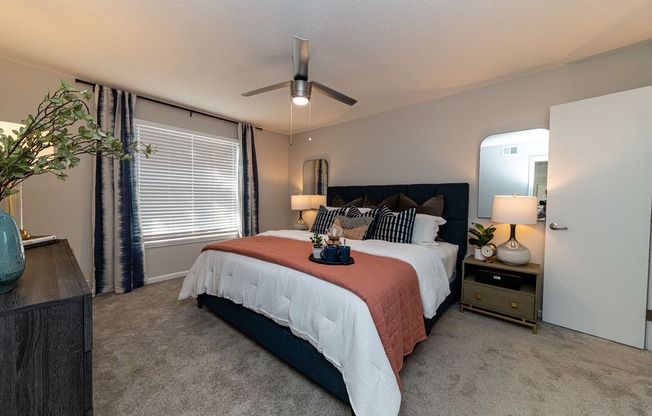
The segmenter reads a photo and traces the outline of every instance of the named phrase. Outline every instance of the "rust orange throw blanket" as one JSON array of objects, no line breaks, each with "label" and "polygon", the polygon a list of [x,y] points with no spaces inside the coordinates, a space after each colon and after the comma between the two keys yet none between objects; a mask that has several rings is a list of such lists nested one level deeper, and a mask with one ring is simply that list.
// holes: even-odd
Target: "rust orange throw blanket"
[{"label": "rust orange throw blanket", "polygon": [[319,264],[307,259],[312,250],[310,242],[267,236],[253,236],[207,245],[203,250],[220,250],[248,256],[294,269],[338,285],[351,291],[367,303],[381,340],[400,388],[399,370],[402,368],[404,356],[412,352],[415,345],[426,338],[417,276],[412,266],[400,260],[358,252],[351,253],[356,263],[346,266],[339,266]]}]

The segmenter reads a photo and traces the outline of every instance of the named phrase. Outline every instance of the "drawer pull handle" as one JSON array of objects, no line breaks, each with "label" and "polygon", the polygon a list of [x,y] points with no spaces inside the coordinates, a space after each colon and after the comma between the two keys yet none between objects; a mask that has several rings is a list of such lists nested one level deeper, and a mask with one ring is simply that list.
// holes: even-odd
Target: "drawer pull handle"
[{"label": "drawer pull handle", "polygon": [[476,300],[480,300],[482,299],[482,295],[480,293],[476,293],[475,296]]},{"label": "drawer pull handle", "polygon": [[518,303],[514,301],[511,301],[510,306],[515,309],[518,308]]}]

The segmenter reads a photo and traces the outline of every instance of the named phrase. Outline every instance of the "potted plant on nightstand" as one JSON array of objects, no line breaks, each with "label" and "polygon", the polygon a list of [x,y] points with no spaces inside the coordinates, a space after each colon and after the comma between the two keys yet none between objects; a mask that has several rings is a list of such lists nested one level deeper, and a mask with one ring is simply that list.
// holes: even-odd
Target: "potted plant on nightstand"
[{"label": "potted plant on nightstand", "polygon": [[[482,248],[488,245],[493,238],[496,228],[492,225],[485,227],[481,224],[472,222],[473,227],[469,227],[468,231],[469,235],[468,243],[475,246],[474,254],[474,258],[480,260],[485,260],[486,258],[482,251]],[[495,246],[492,250],[495,252]]]},{"label": "potted plant on nightstand", "polygon": [[323,247],[323,239],[319,233],[315,232],[310,238],[310,240],[312,243],[313,250],[312,254],[313,258],[319,259],[321,258],[321,254]]}]

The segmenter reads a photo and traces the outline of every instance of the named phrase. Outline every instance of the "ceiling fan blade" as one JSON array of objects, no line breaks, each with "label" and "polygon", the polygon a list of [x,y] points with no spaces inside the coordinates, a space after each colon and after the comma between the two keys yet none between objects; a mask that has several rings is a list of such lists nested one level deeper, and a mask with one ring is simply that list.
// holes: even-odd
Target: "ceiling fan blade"
[{"label": "ceiling fan blade", "polygon": [[293,38],[293,58],[294,76],[294,80],[302,80],[307,81],[308,79],[309,41],[295,36]]},{"label": "ceiling fan blade", "polygon": [[243,96],[247,97],[259,94],[278,89],[285,87],[289,87],[291,82],[292,81],[286,81],[284,82],[275,84],[265,87],[247,92],[240,94]]},{"label": "ceiling fan blade", "polygon": [[315,81],[311,81],[312,83],[312,90],[318,92],[331,98],[339,101],[351,106],[358,102],[356,100],[326,86]]}]

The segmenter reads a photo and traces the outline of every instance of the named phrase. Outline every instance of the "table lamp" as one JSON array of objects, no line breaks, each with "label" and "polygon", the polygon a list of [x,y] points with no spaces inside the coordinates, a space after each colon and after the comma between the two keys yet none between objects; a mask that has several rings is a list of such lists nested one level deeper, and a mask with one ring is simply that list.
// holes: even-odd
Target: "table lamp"
[{"label": "table lamp", "polygon": [[[8,210],[8,214],[14,218],[14,220],[18,222],[19,229],[22,240],[26,240],[32,237],[24,228],[23,207],[23,195],[22,182],[13,188],[19,192],[15,195],[11,195],[7,198]],[[3,134],[17,138],[13,131],[19,131],[23,124],[10,122],[0,121],[0,127],[3,131]],[[36,156],[35,160],[43,156],[47,157],[55,154],[53,146],[48,146],[40,151]],[[18,212],[16,212],[16,203],[18,206]],[[19,214],[18,219],[16,214]]]},{"label": "table lamp", "polygon": [[496,256],[498,260],[504,263],[512,265],[524,265],[528,263],[531,257],[529,249],[516,240],[515,232],[517,224],[537,224],[537,199],[535,196],[499,195],[495,195],[493,200],[492,217],[492,221],[502,223],[510,223],[510,239],[496,248]]},{"label": "table lamp", "polygon": [[319,209],[320,206],[326,206],[326,196],[324,195],[310,195],[311,205],[311,209]]},{"label": "table lamp", "polygon": [[301,230],[307,230],[309,226],[305,222],[302,217],[302,211],[306,210],[311,208],[311,195],[291,195],[291,210],[295,211],[299,211],[299,216],[297,222],[293,226],[294,229]]}]

